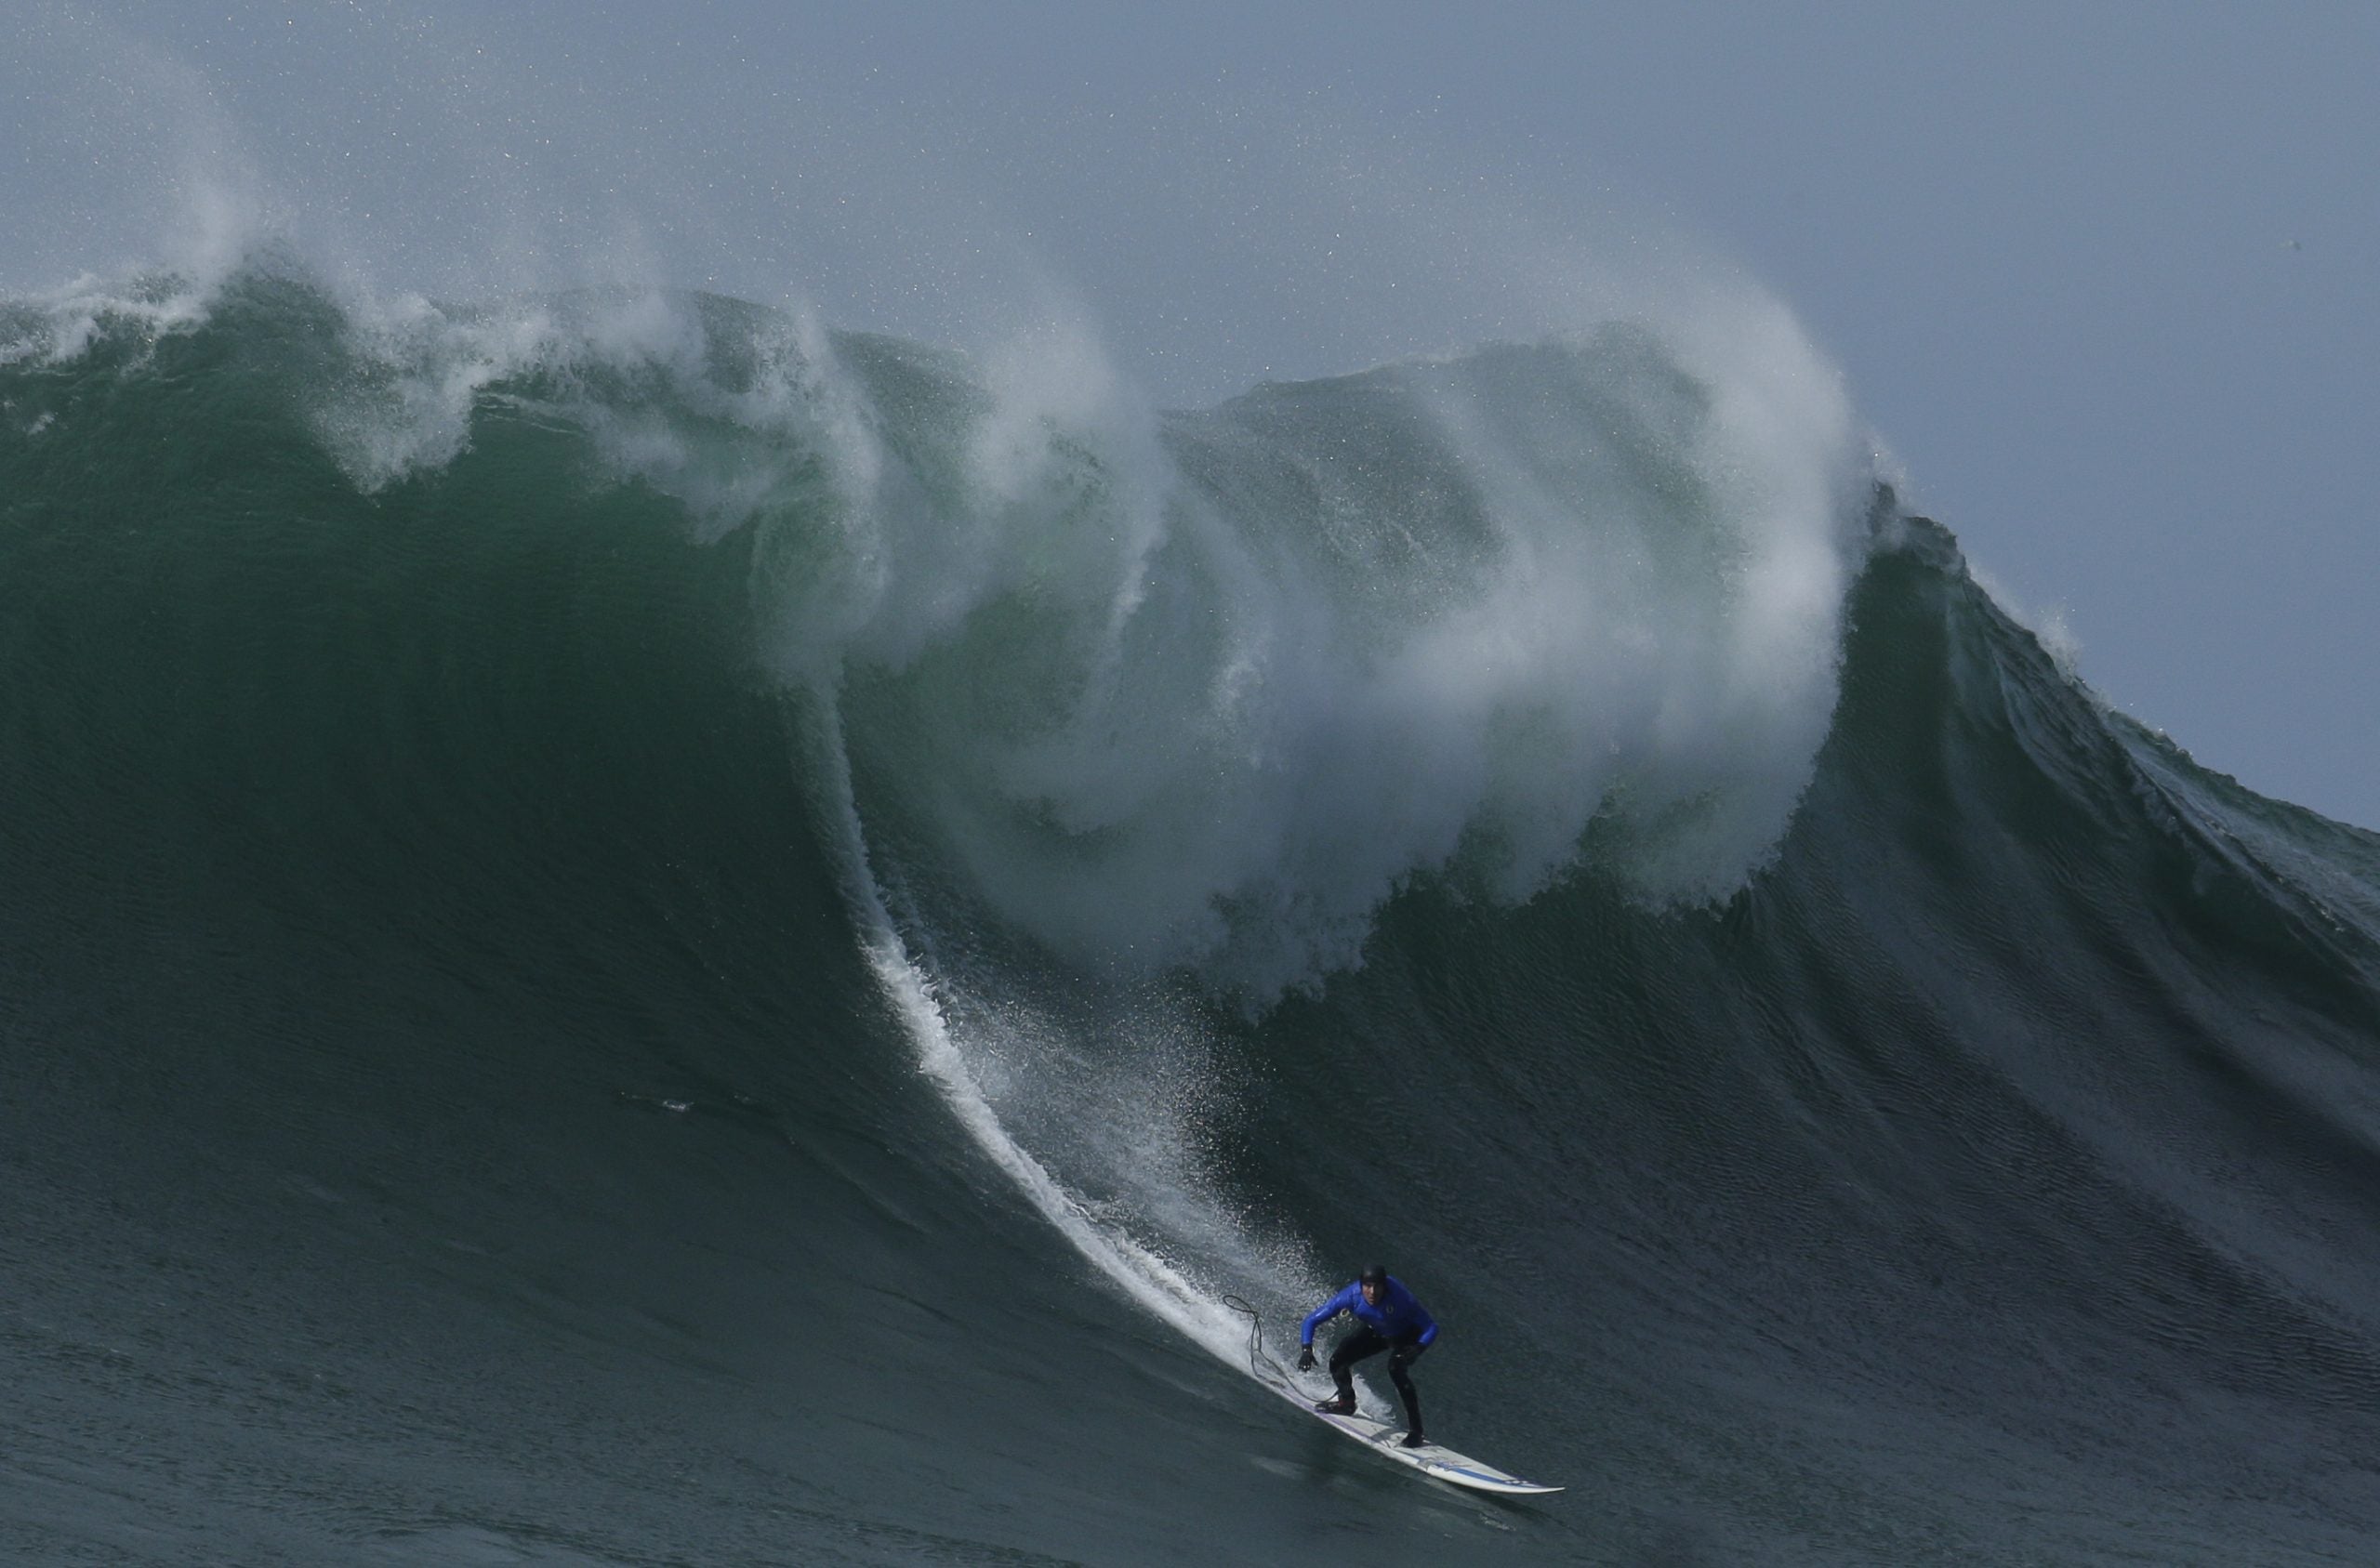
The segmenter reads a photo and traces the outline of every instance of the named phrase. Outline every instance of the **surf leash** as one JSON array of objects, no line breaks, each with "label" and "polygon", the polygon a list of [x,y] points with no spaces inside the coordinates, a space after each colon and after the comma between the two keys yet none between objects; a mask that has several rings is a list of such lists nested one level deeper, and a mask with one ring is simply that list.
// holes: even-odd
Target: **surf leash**
[{"label": "surf leash", "polygon": [[1221,1298],[1225,1305],[1248,1317],[1250,1322],[1250,1338],[1249,1351],[1251,1374],[1262,1378],[1263,1372],[1259,1363],[1271,1366],[1276,1374],[1291,1388],[1297,1387],[1295,1377],[1276,1361],[1263,1351],[1260,1313],[1254,1306],[1238,1296],[1226,1293]]}]

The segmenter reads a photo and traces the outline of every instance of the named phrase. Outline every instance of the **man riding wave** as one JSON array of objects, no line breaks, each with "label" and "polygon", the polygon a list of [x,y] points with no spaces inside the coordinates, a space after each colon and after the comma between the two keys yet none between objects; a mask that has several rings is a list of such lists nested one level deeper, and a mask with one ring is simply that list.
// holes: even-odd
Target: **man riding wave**
[{"label": "man riding wave", "polygon": [[1351,1370],[1354,1364],[1385,1351],[1390,1352],[1389,1375],[1403,1403],[1408,1425],[1400,1445],[1417,1448],[1426,1443],[1418,1393],[1409,1377],[1409,1367],[1435,1342],[1438,1330],[1435,1322],[1403,1284],[1388,1273],[1383,1265],[1368,1265],[1357,1278],[1313,1311],[1302,1323],[1299,1370],[1312,1370],[1316,1364],[1313,1342],[1316,1327],[1343,1312],[1357,1319],[1357,1328],[1342,1339],[1328,1364],[1337,1392],[1332,1398],[1316,1403],[1316,1411],[1350,1416],[1356,1410]]}]

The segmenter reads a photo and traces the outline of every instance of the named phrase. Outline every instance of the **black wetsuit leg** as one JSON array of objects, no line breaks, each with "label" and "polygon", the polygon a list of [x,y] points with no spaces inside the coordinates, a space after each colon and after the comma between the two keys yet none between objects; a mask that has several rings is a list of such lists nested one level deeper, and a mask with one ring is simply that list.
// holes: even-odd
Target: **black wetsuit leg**
[{"label": "black wetsuit leg", "polygon": [[1390,1377],[1402,1400],[1408,1418],[1408,1432],[1418,1437],[1423,1430],[1421,1410],[1417,1390],[1410,1377],[1408,1369],[1429,1349],[1416,1338],[1403,1341],[1395,1345],[1389,1363]]},{"label": "black wetsuit leg", "polygon": [[1390,1341],[1369,1326],[1359,1326],[1342,1339],[1329,1358],[1329,1370],[1339,1393],[1343,1398],[1353,1398],[1352,1367],[1354,1364],[1389,1349]]},{"label": "black wetsuit leg", "polygon": [[1330,1374],[1341,1396],[1353,1397],[1352,1367],[1355,1363],[1391,1350],[1390,1377],[1404,1405],[1409,1432],[1422,1431],[1421,1406],[1417,1390],[1409,1376],[1408,1368],[1427,1349],[1415,1338],[1393,1342],[1367,1325],[1348,1334],[1334,1351],[1329,1363]]}]

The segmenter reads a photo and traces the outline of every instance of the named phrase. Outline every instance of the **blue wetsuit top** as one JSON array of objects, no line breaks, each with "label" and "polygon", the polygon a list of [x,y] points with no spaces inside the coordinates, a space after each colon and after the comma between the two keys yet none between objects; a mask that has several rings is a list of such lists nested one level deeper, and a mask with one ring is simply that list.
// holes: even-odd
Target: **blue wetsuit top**
[{"label": "blue wetsuit top", "polygon": [[1377,1307],[1365,1301],[1360,1281],[1353,1282],[1312,1311],[1302,1323],[1301,1345],[1311,1347],[1316,1327],[1342,1312],[1351,1312],[1358,1321],[1391,1341],[1413,1339],[1418,1329],[1418,1343],[1425,1347],[1435,1341],[1438,1325],[1408,1289],[1393,1275],[1387,1278],[1380,1292],[1381,1299]]}]

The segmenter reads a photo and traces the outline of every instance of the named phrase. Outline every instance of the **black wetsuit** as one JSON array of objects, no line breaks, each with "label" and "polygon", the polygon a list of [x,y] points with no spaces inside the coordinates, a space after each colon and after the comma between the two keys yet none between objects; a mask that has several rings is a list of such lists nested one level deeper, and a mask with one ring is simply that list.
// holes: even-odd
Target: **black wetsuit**
[{"label": "black wetsuit", "polygon": [[1421,1406],[1417,1390],[1408,1375],[1408,1369],[1429,1348],[1417,1334],[1395,1342],[1367,1325],[1346,1336],[1332,1352],[1328,1365],[1341,1396],[1352,1397],[1352,1364],[1385,1351],[1390,1351],[1389,1376],[1404,1405],[1409,1433],[1420,1433],[1423,1430]]}]

